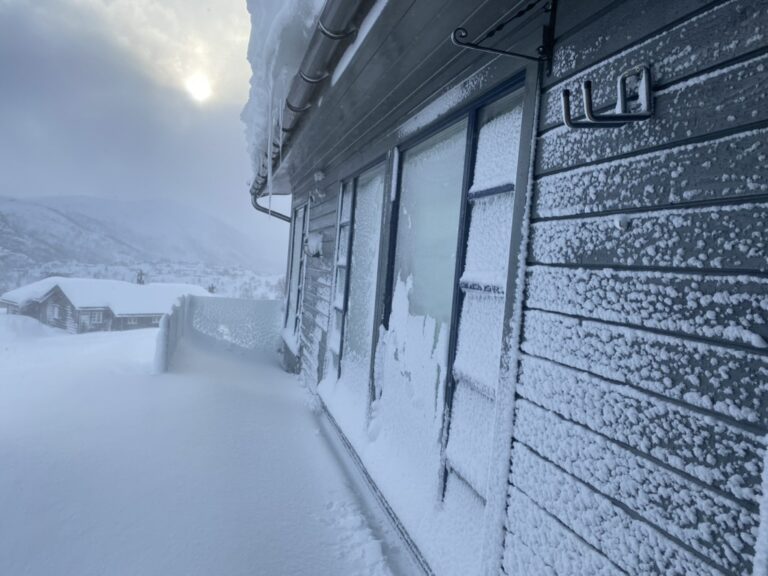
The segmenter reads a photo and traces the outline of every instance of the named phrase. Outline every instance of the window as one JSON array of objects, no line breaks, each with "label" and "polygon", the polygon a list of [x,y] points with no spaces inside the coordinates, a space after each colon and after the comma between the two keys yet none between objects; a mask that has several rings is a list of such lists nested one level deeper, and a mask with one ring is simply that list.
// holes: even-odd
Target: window
[{"label": "window", "polygon": [[92,311],[90,314],[90,320],[92,324],[102,324],[103,320],[103,312],[101,311]]},{"label": "window", "polygon": [[135,326],[138,325],[138,319],[134,317],[131,317],[127,318],[127,325],[131,326]]},{"label": "window", "polygon": [[407,288],[408,315],[432,318],[441,326],[447,327],[451,320],[462,198],[462,190],[466,147],[467,121],[463,120],[437,134],[403,154],[397,225],[394,270],[394,283]]},{"label": "window", "polygon": [[153,316],[151,320],[151,324],[154,326],[159,326],[161,320],[161,316]]},{"label": "window", "polygon": [[59,305],[57,304],[52,304],[51,309],[51,318],[54,320],[60,320],[61,316],[61,310]]},{"label": "window", "polygon": [[329,347],[333,364],[338,374],[342,374],[367,385],[371,363],[377,283],[378,260],[385,176],[385,164],[380,164],[350,181],[343,183],[339,201],[333,299]]},{"label": "window", "polygon": [[297,208],[294,212],[291,248],[290,282],[286,309],[285,326],[287,332],[294,336],[298,335],[301,319],[302,298],[306,257],[304,246],[307,236],[309,219],[308,214],[308,204]]},{"label": "window", "polygon": [[[387,306],[376,364],[376,419],[395,418],[404,432],[398,446],[408,460],[419,465],[435,457],[435,445],[441,446],[437,462],[444,491],[451,476],[458,475],[466,486],[482,496],[488,467],[489,435],[477,431],[493,422],[495,393],[505,314],[505,293],[514,219],[514,206],[523,113],[521,90],[501,96],[491,96],[457,114],[454,122],[401,148],[400,175],[393,211],[389,259]],[[521,73],[513,82],[519,88],[524,77]]]}]

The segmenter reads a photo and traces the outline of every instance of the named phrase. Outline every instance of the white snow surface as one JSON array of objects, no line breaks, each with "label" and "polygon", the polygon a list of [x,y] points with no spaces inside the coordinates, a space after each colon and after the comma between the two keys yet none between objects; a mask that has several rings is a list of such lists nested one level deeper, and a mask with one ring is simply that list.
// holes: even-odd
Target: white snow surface
[{"label": "white snow surface", "polygon": [[22,306],[33,301],[38,301],[57,285],[76,308],[110,308],[115,315],[160,314],[168,313],[175,302],[179,297],[186,294],[199,295],[208,295],[207,291],[201,287],[187,284],[159,283],[140,285],[123,281],[84,278],[50,277],[10,291],[0,296],[0,300],[12,302]]},{"label": "white snow surface", "polygon": [[391,530],[376,509],[365,505],[356,474],[318,416],[309,397],[292,376],[269,364],[258,364],[197,349],[182,349],[185,369],[166,375],[151,375],[156,329],[72,335],[44,327],[31,318],[0,315],[0,518],[0,574],[92,576],[97,574],[234,575],[392,575],[386,559],[403,554]]}]

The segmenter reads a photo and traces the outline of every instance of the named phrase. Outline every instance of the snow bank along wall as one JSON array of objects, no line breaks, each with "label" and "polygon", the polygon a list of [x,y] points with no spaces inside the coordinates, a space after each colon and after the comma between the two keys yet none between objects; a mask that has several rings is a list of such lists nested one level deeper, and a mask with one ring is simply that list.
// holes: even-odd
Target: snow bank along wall
[{"label": "snow bank along wall", "polygon": [[[302,376],[318,393],[422,556],[426,568],[438,574],[499,574],[764,575],[768,570],[768,523],[764,490],[768,404],[768,67],[768,5],[763,1],[559,0],[551,76],[524,61],[459,50],[447,39],[458,25],[479,36],[519,9],[518,3],[388,0],[332,85],[328,84],[291,143],[294,221],[288,309],[296,313],[284,319],[284,340],[300,360]],[[610,113],[616,104],[616,78],[641,63],[651,68],[655,109],[652,119],[618,128],[570,130],[561,123],[561,92],[571,90],[573,116],[582,116],[581,82],[592,79],[595,110]],[[541,43],[541,18],[533,11],[486,42],[532,55]],[[308,234],[321,235],[322,253],[312,258],[299,248]]]},{"label": "snow bank along wall", "polygon": [[255,300],[218,297],[194,296],[187,295],[180,298],[173,308],[171,313],[163,317],[157,345],[155,368],[157,372],[164,372],[172,366],[174,354],[182,341],[186,339],[222,344],[229,348],[245,352],[258,358],[268,358],[274,356],[279,349],[280,312],[281,304],[278,300]]}]

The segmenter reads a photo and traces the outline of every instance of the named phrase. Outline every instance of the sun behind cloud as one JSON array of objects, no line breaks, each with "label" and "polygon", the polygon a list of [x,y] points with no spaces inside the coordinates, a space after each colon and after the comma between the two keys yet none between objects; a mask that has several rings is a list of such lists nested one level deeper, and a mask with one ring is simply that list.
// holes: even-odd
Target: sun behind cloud
[{"label": "sun behind cloud", "polygon": [[197,102],[204,102],[210,98],[212,94],[212,88],[208,76],[201,72],[197,72],[186,78],[184,85],[189,95]]}]

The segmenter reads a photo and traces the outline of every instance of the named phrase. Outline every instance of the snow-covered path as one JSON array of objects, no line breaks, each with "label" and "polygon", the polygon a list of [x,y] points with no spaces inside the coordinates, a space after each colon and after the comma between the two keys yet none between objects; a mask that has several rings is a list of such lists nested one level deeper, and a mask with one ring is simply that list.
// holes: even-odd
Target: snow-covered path
[{"label": "snow-covered path", "polygon": [[49,331],[25,318],[0,316],[0,575],[109,575],[387,575],[407,564],[406,556],[380,512],[363,498],[357,479],[295,378],[272,366],[259,365],[193,349],[180,350],[188,361],[182,373],[151,375],[155,330],[73,336]]}]

